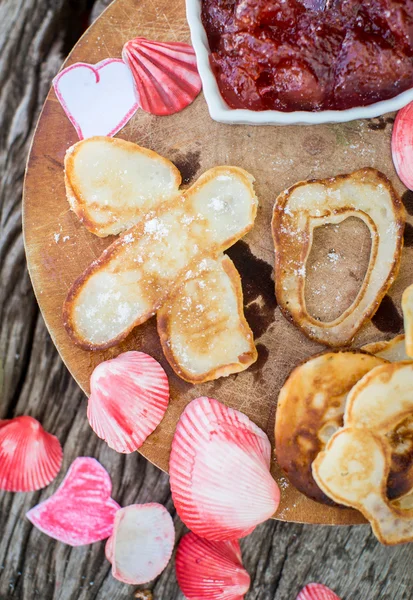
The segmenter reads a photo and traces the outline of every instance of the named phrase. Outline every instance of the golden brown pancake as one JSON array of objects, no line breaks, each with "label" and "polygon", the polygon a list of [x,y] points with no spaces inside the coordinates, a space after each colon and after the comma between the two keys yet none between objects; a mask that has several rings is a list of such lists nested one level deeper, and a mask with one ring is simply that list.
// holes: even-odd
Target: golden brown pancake
[{"label": "golden brown pancake", "polygon": [[412,414],[407,416],[390,431],[386,434],[392,453],[392,458],[391,469],[387,485],[387,495],[390,500],[397,499],[409,493],[413,490],[413,411]]},{"label": "golden brown pancake", "polygon": [[402,306],[404,321],[406,352],[409,357],[413,359],[413,285],[410,285],[404,292],[402,298]]},{"label": "golden brown pancake", "polygon": [[166,302],[157,314],[157,324],[164,354],[175,371],[181,378],[192,383],[200,383],[245,370],[258,358],[252,332],[244,316],[242,290],[240,277],[233,263],[228,256],[222,255],[216,259],[205,259],[202,265],[178,284]]},{"label": "golden brown pancake", "polygon": [[387,484],[387,497],[392,500],[403,496],[413,490],[413,362],[390,363],[370,373],[353,389],[349,395],[345,416],[345,424],[368,427],[375,433],[379,433],[386,438],[386,442],[391,450],[391,467]]},{"label": "golden brown pancake", "polygon": [[[397,275],[400,263],[405,219],[405,211],[400,198],[385,175],[374,169],[365,168],[348,175],[341,175],[333,178],[300,182],[281,193],[276,200],[273,213],[272,227],[275,250],[275,276],[277,301],[284,314],[310,338],[328,346],[337,347],[348,345],[365,321],[371,318]],[[370,230],[371,246],[370,260],[363,283],[354,301],[339,317],[330,322],[322,322],[309,315],[305,301],[306,263],[311,251],[314,229],[329,224],[339,224],[349,217],[360,218]]]},{"label": "golden brown pancake", "polygon": [[299,491],[318,502],[334,505],[333,501],[322,492],[314,480],[312,473],[311,466],[318,453],[323,450],[334,432],[342,426],[345,402],[348,394],[353,386],[367,373],[373,368],[386,362],[382,359],[357,351],[338,351],[325,353],[311,358],[294,369],[281,389],[278,399],[275,429],[275,444],[277,461],[291,482]]},{"label": "golden brown pancake", "polygon": [[395,502],[388,497],[388,485],[394,460],[394,451],[389,434],[401,425],[405,428],[405,420],[413,416],[413,363],[388,363],[375,367],[356,384],[348,395],[344,417],[344,426],[337,431],[329,441],[326,447],[314,460],[312,469],[314,478],[326,495],[335,501],[357,509],[370,521],[374,533],[381,543],[390,545],[413,541],[413,509],[411,503],[411,498],[407,497]]},{"label": "golden brown pancake", "polygon": [[67,150],[65,158],[65,178],[66,194],[71,208],[89,231],[100,237],[117,234],[126,230],[137,223],[149,212],[157,208],[161,202],[174,198],[177,194],[182,179],[179,170],[168,160],[153,151],[122,139],[97,136],[80,141]]},{"label": "golden brown pancake", "polygon": [[74,283],[70,289],[63,308],[63,318],[66,329],[75,343],[87,349],[103,349],[113,346],[126,337],[132,329],[154,315],[167,299],[177,282],[206,258],[214,258],[248,232],[254,224],[257,208],[257,200],[253,187],[253,176],[238,167],[224,166],[211,169],[202,175],[192,187],[170,200],[164,202],[120,237],[102,253]]},{"label": "golden brown pancake", "polygon": [[390,340],[375,342],[362,346],[362,350],[391,362],[411,361],[412,359],[406,354],[405,335],[403,334],[395,337]]}]

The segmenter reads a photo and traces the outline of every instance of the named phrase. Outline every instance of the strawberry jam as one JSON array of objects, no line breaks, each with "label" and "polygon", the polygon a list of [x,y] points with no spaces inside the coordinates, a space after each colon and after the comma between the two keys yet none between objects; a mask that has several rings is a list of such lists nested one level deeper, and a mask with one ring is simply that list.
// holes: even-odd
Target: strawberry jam
[{"label": "strawberry jam", "polygon": [[211,50],[211,62],[222,96],[230,107],[257,110],[275,109],[280,111],[342,109],[366,105],[395,96],[413,86],[413,0],[202,0],[202,18]]}]

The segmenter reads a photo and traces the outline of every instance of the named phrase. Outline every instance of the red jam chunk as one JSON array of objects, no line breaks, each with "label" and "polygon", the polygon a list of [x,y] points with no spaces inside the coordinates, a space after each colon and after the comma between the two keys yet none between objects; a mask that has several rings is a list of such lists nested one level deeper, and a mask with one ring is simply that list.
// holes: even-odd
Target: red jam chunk
[{"label": "red jam chunk", "polygon": [[366,105],[395,96],[413,86],[413,0],[202,0],[202,18],[211,50],[211,62],[222,96],[230,107],[257,110],[275,109],[280,111],[342,109]]}]

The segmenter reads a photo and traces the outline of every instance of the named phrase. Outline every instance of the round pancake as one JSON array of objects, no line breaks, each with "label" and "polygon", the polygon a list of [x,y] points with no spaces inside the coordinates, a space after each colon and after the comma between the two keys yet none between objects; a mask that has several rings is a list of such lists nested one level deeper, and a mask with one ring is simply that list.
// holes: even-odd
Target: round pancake
[{"label": "round pancake", "polygon": [[389,440],[392,451],[392,460],[391,469],[387,483],[387,495],[389,499],[393,500],[410,494],[413,489],[413,414],[408,416],[402,421],[390,432],[386,436]]},{"label": "round pancake", "polygon": [[276,453],[277,461],[293,485],[301,492],[316,501],[330,505],[336,505],[318,487],[312,475],[312,464],[318,453],[324,449],[329,439],[343,424],[343,415],[346,398],[352,387],[368,372],[375,367],[388,361],[359,351],[338,351],[324,353],[311,358],[294,369],[281,390],[278,399],[275,430]]},{"label": "round pancake", "polygon": [[375,342],[362,346],[362,350],[391,362],[402,362],[406,361],[411,362],[412,359],[406,354],[405,335],[401,334],[391,339],[391,340]]},{"label": "round pancake", "polygon": [[346,427],[351,426],[365,427],[378,435],[382,435],[391,452],[391,462],[389,475],[387,481],[387,497],[391,500],[404,496],[412,491],[413,485],[413,363],[404,361],[396,363],[389,363],[373,370],[362,379],[353,389],[348,397],[344,418]]},{"label": "round pancake", "polygon": [[[387,435],[389,439],[392,450],[392,468],[389,476],[387,485],[388,489],[388,497],[391,499],[399,498],[399,504],[402,503],[404,507],[407,503],[407,495],[404,499],[404,494],[408,494],[409,502],[413,506],[413,494],[411,491],[413,488],[413,414],[398,424],[396,428]],[[391,362],[410,362],[413,360],[406,354],[405,335],[401,334],[390,340],[368,344],[362,347],[362,350]]]}]

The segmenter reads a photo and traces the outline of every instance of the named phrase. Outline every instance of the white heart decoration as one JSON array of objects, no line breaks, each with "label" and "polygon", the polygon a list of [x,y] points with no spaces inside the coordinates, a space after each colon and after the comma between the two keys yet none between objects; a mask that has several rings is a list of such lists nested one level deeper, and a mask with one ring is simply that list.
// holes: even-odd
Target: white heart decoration
[{"label": "white heart decoration", "polygon": [[97,135],[108,136],[113,136],[127,123],[139,107],[138,99],[133,78],[128,67],[121,59],[108,58],[94,65],[83,63],[76,63],[66,68],[57,75],[53,82],[54,89],[58,99],[69,119],[75,128],[80,139]]}]

